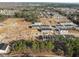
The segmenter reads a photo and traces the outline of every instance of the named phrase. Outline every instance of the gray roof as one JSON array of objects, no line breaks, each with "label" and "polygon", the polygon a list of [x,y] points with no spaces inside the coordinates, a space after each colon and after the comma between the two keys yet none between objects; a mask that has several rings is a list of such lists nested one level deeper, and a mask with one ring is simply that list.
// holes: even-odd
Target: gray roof
[{"label": "gray roof", "polygon": [[7,48],[7,44],[3,43],[1,43],[0,46],[0,50],[5,50]]}]

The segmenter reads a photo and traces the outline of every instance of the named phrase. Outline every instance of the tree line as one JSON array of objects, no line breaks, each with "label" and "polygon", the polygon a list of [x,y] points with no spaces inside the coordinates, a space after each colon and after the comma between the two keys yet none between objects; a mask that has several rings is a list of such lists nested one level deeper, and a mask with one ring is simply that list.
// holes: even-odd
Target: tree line
[{"label": "tree line", "polygon": [[21,51],[25,50],[29,48],[34,51],[38,51],[36,50],[40,51],[44,51],[45,50],[54,52],[58,55],[64,54],[62,55],[71,57],[75,56],[73,57],[78,57],[79,55],[79,38],[71,39],[65,38],[62,36],[57,37],[60,39],[58,40],[54,40],[56,41],[51,40],[41,41],[31,41],[27,40],[29,41],[23,40],[15,41],[11,43],[12,51]]},{"label": "tree line", "polygon": [[16,12],[14,16],[14,17],[19,18],[25,18],[26,21],[36,22],[38,18],[36,12],[35,11],[31,11],[23,10],[20,12]]}]

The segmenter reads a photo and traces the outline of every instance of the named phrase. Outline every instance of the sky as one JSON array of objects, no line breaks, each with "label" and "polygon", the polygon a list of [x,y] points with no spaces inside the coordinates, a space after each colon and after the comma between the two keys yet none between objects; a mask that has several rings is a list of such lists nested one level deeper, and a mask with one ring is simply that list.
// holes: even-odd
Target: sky
[{"label": "sky", "polygon": [[0,2],[56,2],[63,3],[61,2],[68,3],[79,3],[79,0],[0,0]]}]

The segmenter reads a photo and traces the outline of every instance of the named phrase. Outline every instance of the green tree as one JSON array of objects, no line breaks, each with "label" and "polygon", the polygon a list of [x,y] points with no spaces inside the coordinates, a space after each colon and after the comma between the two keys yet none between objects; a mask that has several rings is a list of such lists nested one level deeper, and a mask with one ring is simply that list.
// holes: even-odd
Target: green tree
[{"label": "green tree", "polygon": [[45,49],[45,43],[44,42],[40,42],[39,46],[40,45],[39,49],[40,48],[41,49]]},{"label": "green tree", "polygon": [[37,45],[35,41],[33,41],[32,44],[32,49],[35,50],[37,49]]},{"label": "green tree", "polygon": [[73,52],[74,50],[73,56],[77,56],[78,58],[79,54],[79,39],[77,39],[74,41],[73,48]]},{"label": "green tree", "polygon": [[67,48],[67,52],[66,52],[68,56],[72,57],[73,53],[73,48],[74,47],[70,46],[68,47]]},{"label": "green tree", "polygon": [[48,41],[47,44],[47,49],[50,50],[54,48],[54,43],[53,45],[51,41]]}]

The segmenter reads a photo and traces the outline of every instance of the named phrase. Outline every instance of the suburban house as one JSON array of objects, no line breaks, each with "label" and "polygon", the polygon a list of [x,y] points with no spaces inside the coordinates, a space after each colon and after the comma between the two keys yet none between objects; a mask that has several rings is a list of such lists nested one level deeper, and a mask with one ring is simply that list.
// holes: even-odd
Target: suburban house
[{"label": "suburban house", "polygon": [[53,35],[39,35],[37,38],[37,39],[45,41],[46,40],[54,40],[55,38],[55,36]]},{"label": "suburban house", "polygon": [[7,9],[1,9],[0,12],[1,15],[13,15],[17,12],[19,12],[19,10],[15,10]]},{"label": "suburban house", "polygon": [[68,34],[68,30],[64,29],[60,29],[59,31],[60,35],[67,35]]}]

